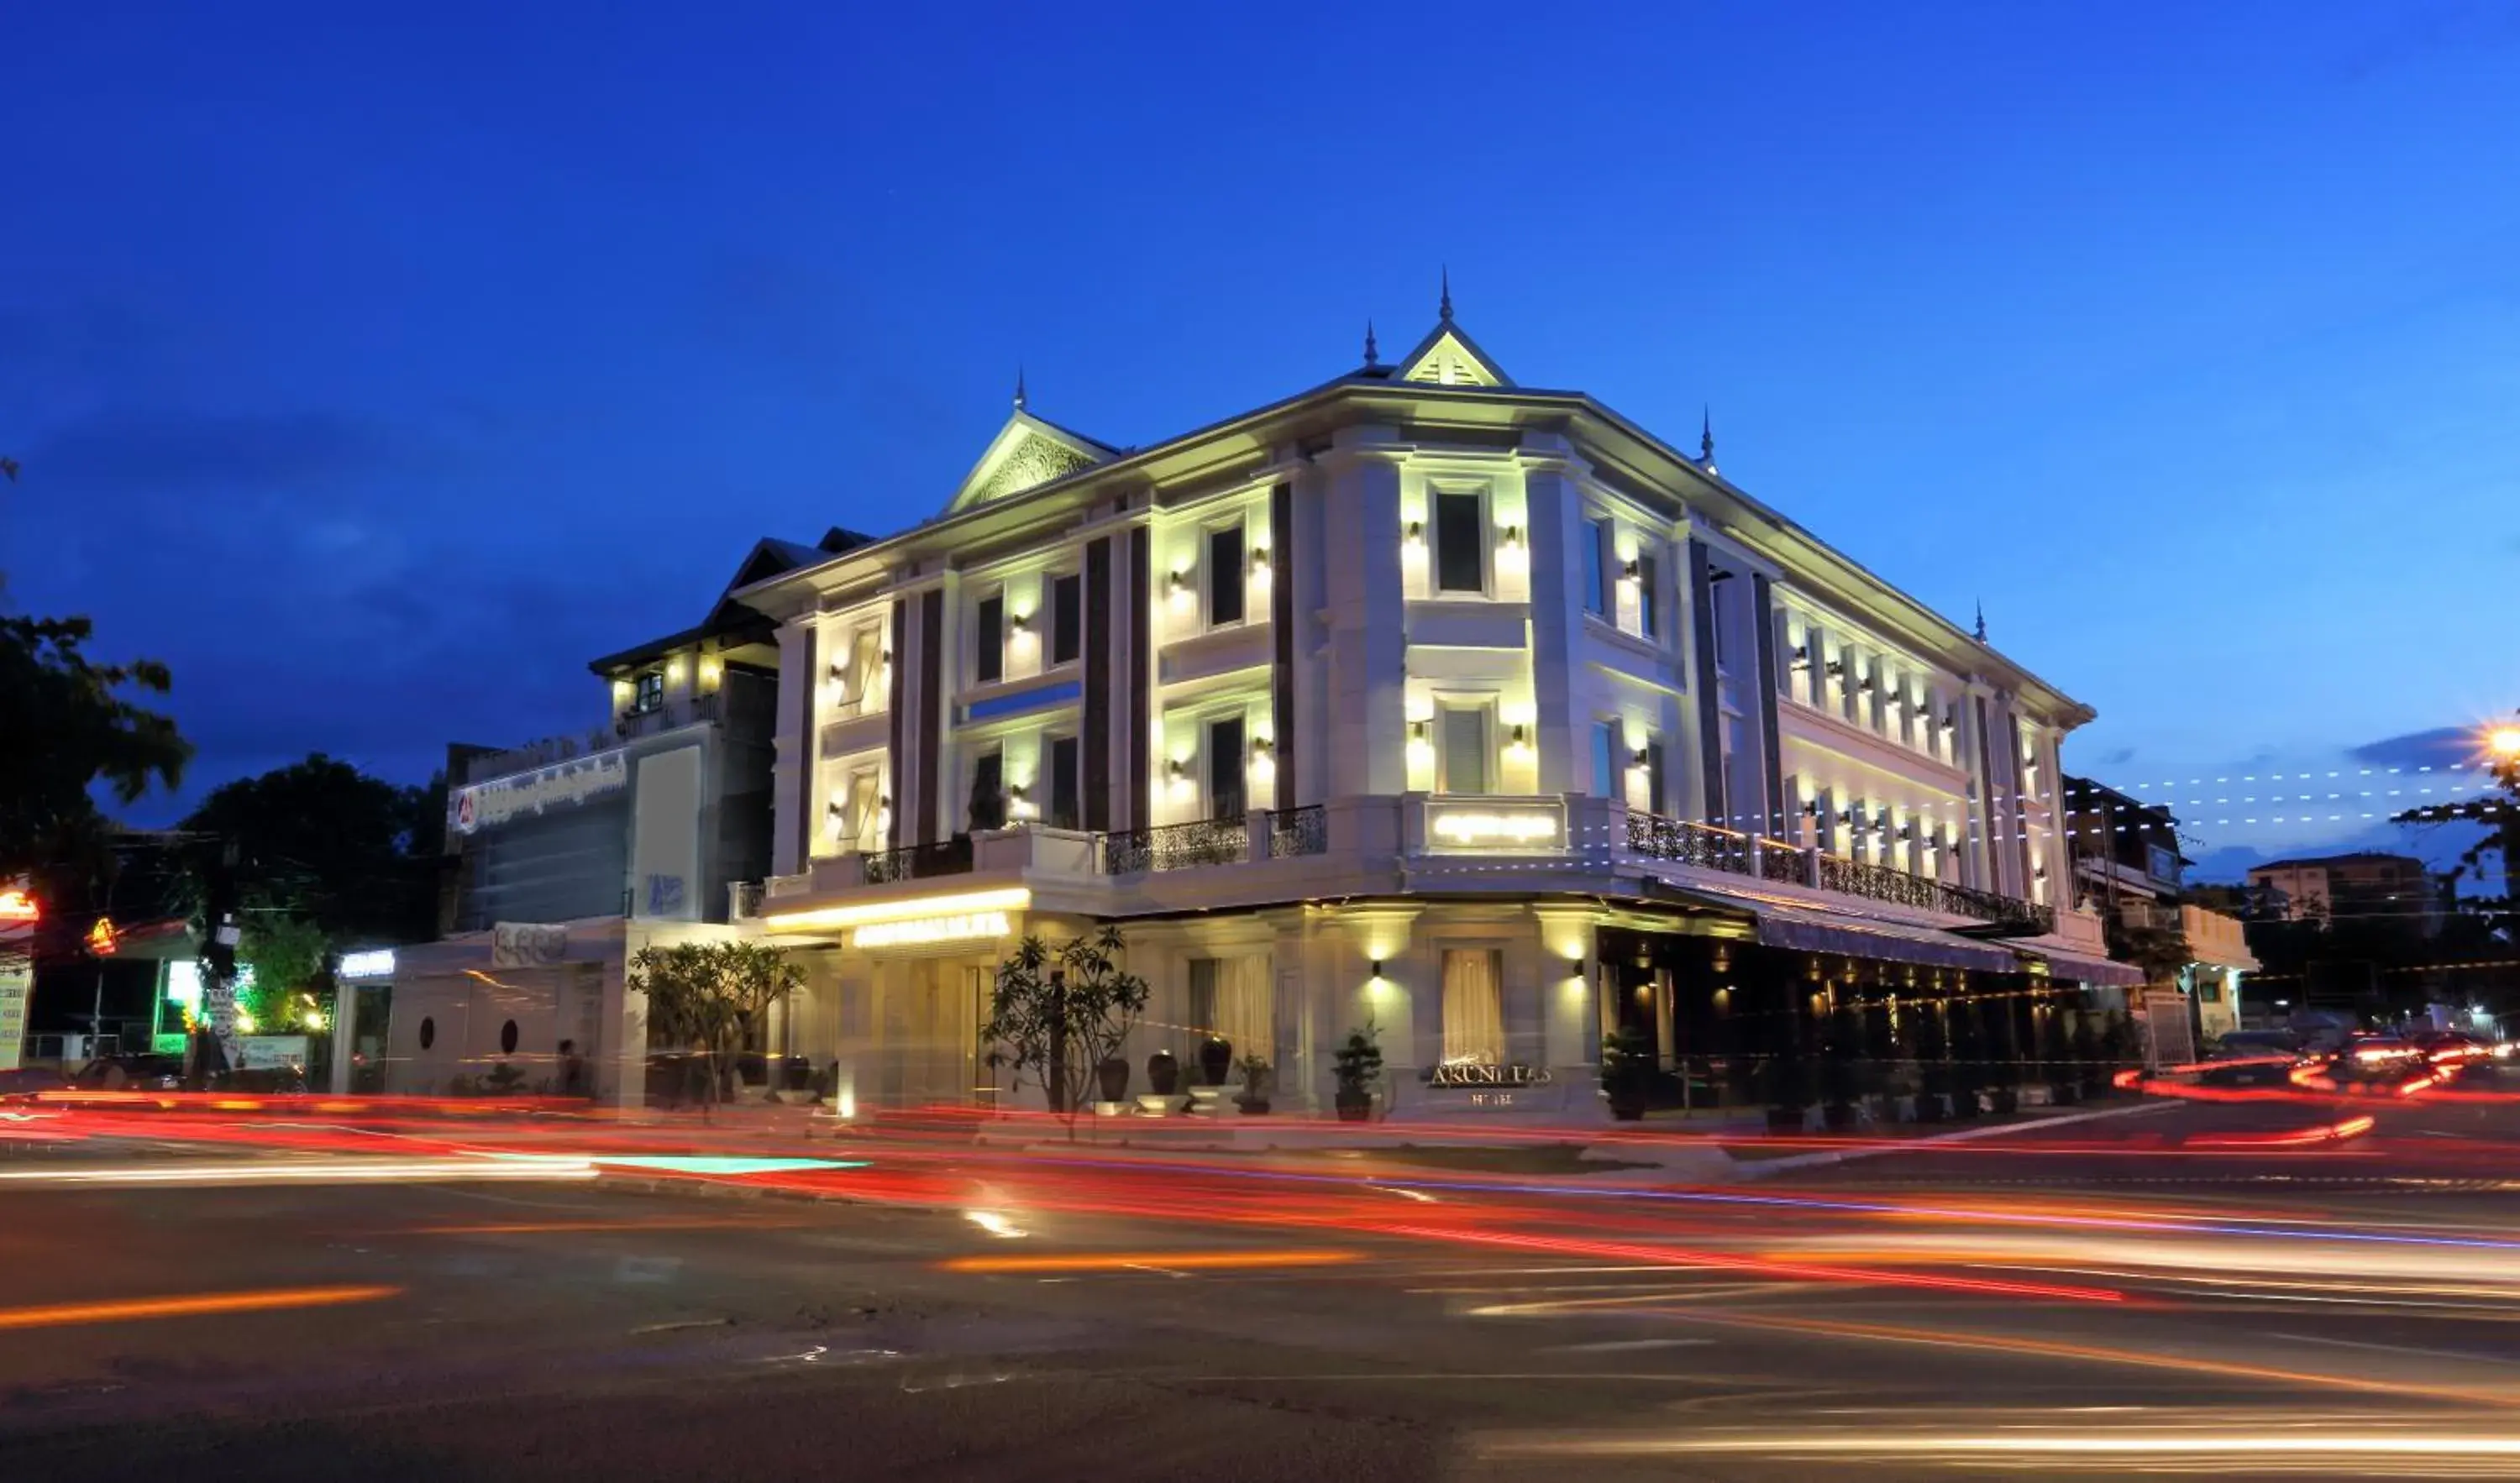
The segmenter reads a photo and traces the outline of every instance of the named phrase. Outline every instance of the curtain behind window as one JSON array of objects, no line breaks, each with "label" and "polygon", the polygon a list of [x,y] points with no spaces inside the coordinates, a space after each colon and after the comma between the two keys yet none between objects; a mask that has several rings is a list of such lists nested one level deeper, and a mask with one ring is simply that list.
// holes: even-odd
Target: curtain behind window
[{"label": "curtain behind window", "polygon": [[1239,956],[1219,961],[1215,979],[1213,1023],[1218,1033],[1232,1044],[1237,1060],[1251,1054],[1275,1060],[1272,974],[1272,959],[1266,954]]},{"label": "curtain behind window", "polygon": [[1491,950],[1445,950],[1443,957],[1442,1013],[1443,1058],[1447,1063],[1471,1062],[1493,1065],[1504,1061],[1505,1038],[1502,1015],[1499,955]]}]

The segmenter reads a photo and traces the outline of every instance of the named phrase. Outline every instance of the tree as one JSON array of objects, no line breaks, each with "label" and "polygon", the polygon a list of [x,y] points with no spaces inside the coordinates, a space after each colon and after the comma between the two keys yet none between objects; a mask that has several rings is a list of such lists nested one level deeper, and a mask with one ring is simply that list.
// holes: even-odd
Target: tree
[{"label": "tree", "polygon": [[2515,882],[2515,872],[2520,872],[2520,729],[2501,725],[2491,732],[2486,768],[2499,789],[2461,799],[2420,806],[2393,816],[2393,822],[2404,825],[2475,824],[2486,826],[2486,832],[2463,852],[2449,877],[2452,890],[2459,878],[2482,879],[2487,874],[2486,856],[2498,855],[2503,894],[2467,898],[2463,904],[2487,916],[2492,928],[2520,928],[2520,882]]},{"label": "tree", "polygon": [[991,1067],[1013,1067],[1014,1077],[1009,1091],[1020,1091],[1027,1070],[1048,1093],[1053,1110],[1067,1114],[1070,1138],[1096,1067],[1118,1052],[1150,998],[1145,979],[1118,966],[1125,943],[1117,926],[1106,924],[1098,931],[1051,948],[1039,936],[1027,935],[998,969],[988,1018],[978,1033]]},{"label": "tree", "polygon": [[247,918],[237,955],[240,966],[251,969],[252,987],[246,1011],[264,1031],[280,1031],[300,1018],[307,1008],[323,1008],[319,991],[324,986],[329,947],[325,932],[311,921],[282,913],[263,913]]},{"label": "tree", "polygon": [[728,941],[643,948],[630,959],[626,987],[647,996],[649,1043],[697,1048],[709,1070],[707,1101],[721,1096],[733,1054],[747,1045],[763,1025],[768,1007],[802,984],[805,972],[781,950],[749,942]]},{"label": "tree", "polygon": [[124,692],[163,695],[171,689],[170,671],[157,660],[99,665],[82,652],[94,630],[89,618],[0,617],[0,879],[52,865],[110,871],[110,832],[90,790],[99,784],[125,806],[139,800],[154,783],[176,788],[194,750],[169,717],[133,702]]},{"label": "tree", "polygon": [[335,948],[424,939],[433,934],[438,859],[432,844],[443,826],[428,818],[428,790],[395,786],[318,752],[299,762],[224,785],[210,793],[181,827],[200,837],[189,860],[199,909],[218,851],[234,847],[236,887],[248,921],[273,912],[311,922]]}]

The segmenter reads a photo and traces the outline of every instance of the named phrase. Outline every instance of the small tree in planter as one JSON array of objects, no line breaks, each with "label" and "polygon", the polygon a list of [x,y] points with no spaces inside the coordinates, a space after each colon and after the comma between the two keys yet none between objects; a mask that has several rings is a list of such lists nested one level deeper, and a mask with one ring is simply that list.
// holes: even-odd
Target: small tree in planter
[{"label": "small tree in planter", "polygon": [[1344,1044],[1333,1053],[1334,1103],[1339,1121],[1362,1122],[1370,1119],[1373,1084],[1379,1079],[1384,1063],[1376,1038],[1376,1027],[1371,1019],[1365,1027],[1352,1029]]},{"label": "small tree in planter", "polygon": [[1065,1114],[1071,1141],[1076,1116],[1102,1064],[1114,1058],[1149,999],[1145,979],[1118,966],[1125,940],[1116,926],[1109,926],[1053,948],[1028,934],[998,969],[987,1021],[979,1028],[989,1066],[1014,1069],[1010,1091],[1020,1091],[1027,1071],[1047,1092],[1054,1111]]},{"label": "small tree in planter", "polygon": [[1657,1070],[1657,1056],[1653,1042],[1640,1028],[1623,1027],[1603,1041],[1600,1075],[1603,1092],[1614,1119],[1625,1121],[1642,1120],[1648,1104]]},{"label": "small tree in planter", "polygon": [[732,1054],[749,1040],[771,1005],[803,983],[805,972],[781,950],[749,942],[728,941],[643,948],[629,960],[626,987],[647,996],[649,1043],[690,1046],[698,1052],[706,1071],[701,1099],[704,1113],[721,1097],[732,1069]]},{"label": "small tree in planter", "polygon": [[1269,1060],[1257,1055],[1245,1055],[1238,1063],[1238,1069],[1242,1073],[1244,1090],[1236,1100],[1244,1114],[1249,1115],[1266,1114],[1270,1109],[1269,1094],[1272,1082],[1272,1066]]}]

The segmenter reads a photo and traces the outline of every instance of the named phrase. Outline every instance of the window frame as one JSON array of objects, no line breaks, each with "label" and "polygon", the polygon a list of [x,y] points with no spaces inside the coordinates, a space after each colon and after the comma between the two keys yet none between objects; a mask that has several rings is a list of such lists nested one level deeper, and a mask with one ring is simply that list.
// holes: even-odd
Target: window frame
[{"label": "window frame", "polygon": [[633,701],[629,711],[635,716],[642,716],[661,711],[665,705],[665,676],[662,667],[640,671],[632,680]]},{"label": "window frame", "polygon": [[1659,564],[1656,555],[1640,547],[1636,562],[1638,571],[1639,605],[1639,636],[1651,644],[1661,644],[1659,595]]},{"label": "window frame", "polygon": [[[1475,797],[1492,794],[1500,778],[1497,718],[1499,705],[1495,697],[1450,698],[1438,695],[1435,701],[1433,791],[1440,794]],[[1478,727],[1482,788],[1467,791],[1454,786],[1452,774],[1452,724],[1455,716],[1466,714],[1474,718]]]},{"label": "window frame", "polygon": [[1592,726],[1591,745],[1596,786],[1601,796],[1625,803],[1626,796],[1627,751],[1624,739],[1624,726],[1621,717],[1597,717]]},{"label": "window frame", "polygon": [[[1007,615],[1006,592],[1002,585],[974,597],[972,623],[972,684],[977,685],[998,684],[1006,678]],[[993,607],[995,610],[994,631],[988,618]]]},{"label": "window frame", "polygon": [[1012,796],[1006,781],[1004,744],[994,742],[972,753],[969,764],[965,773],[963,792],[958,806],[964,820],[965,832],[977,833],[981,829],[970,816],[969,804],[976,791],[981,769],[985,763],[994,774],[1002,818],[994,828],[1003,828],[1012,819]]},{"label": "window frame", "polygon": [[1582,571],[1584,583],[1584,609],[1587,614],[1609,621],[1615,621],[1615,586],[1612,569],[1613,546],[1613,522],[1608,517],[1588,517],[1584,520],[1586,544]]},{"label": "window frame", "polygon": [[[1494,595],[1494,551],[1489,492],[1485,486],[1449,486],[1442,481],[1430,480],[1426,487],[1427,524],[1432,528],[1427,571],[1429,596],[1439,600],[1482,599]],[[1446,581],[1446,545],[1444,513],[1450,502],[1466,501],[1471,512],[1469,535],[1476,582],[1470,586],[1449,586]]]},{"label": "window frame", "polygon": [[[1201,571],[1200,613],[1203,630],[1208,631],[1243,626],[1251,622],[1247,565],[1251,549],[1247,517],[1239,513],[1230,519],[1201,525],[1198,562]],[[1230,534],[1236,539],[1236,557],[1230,572],[1220,571],[1216,554],[1216,540]],[[1230,618],[1218,617],[1219,596],[1230,590],[1237,612]]]},{"label": "window frame", "polygon": [[[1249,810],[1251,793],[1248,777],[1249,718],[1241,708],[1200,718],[1201,802],[1208,820],[1228,820],[1241,817]],[[1224,756],[1226,749],[1218,745],[1218,730],[1232,726],[1236,740],[1230,759]],[[1221,809],[1222,802],[1229,796],[1239,801],[1242,807],[1229,813]],[[1231,779],[1231,792],[1219,789],[1220,777]],[[1230,766],[1231,772],[1219,771]]]},{"label": "window frame", "polygon": [[[1047,668],[1056,668],[1081,661],[1084,644],[1083,578],[1081,571],[1064,570],[1046,573],[1043,582],[1048,591]],[[1062,628],[1069,641],[1069,652],[1062,657],[1060,653]],[[1072,605],[1065,601],[1068,596],[1074,597]]]},{"label": "window frame", "polygon": [[[1075,830],[1082,828],[1082,773],[1084,762],[1080,738],[1071,733],[1045,736],[1040,742],[1041,764],[1039,770],[1049,780],[1044,786],[1039,817],[1053,828]],[[1070,748],[1070,762],[1063,768],[1058,763],[1058,747]],[[1062,786],[1067,795],[1066,820],[1061,820],[1060,796]]]}]

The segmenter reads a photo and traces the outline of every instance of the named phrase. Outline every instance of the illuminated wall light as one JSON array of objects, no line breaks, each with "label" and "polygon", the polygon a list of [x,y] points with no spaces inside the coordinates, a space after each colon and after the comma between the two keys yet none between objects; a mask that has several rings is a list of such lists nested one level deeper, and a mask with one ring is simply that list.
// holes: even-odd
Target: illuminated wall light
[{"label": "illuminated wall light", "polygon": [[1272,573],[1271,553],[1269,549],[1264,547],[1255,547],[1251,554],[1250,562],[1251,575],[1265,580]]},{"label": "illuminated wall light", "polygon": [[1021,911],[1029,905],[1030,893],[1027,887],[1013,886],[926,897],[854,904],[769,915],[763,919],[765,926],[775,929],[843,928],[928,917]]}]

